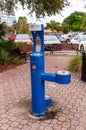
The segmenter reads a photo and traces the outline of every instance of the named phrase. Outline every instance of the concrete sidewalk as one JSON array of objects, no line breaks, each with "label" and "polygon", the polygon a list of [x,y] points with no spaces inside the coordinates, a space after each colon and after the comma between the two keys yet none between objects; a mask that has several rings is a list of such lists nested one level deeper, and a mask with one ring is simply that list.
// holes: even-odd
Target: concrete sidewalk
[{"label": "concrete sidewalk", "polygon": [[[53,105],[51,109],[53,113],[53,115],[48,117],[44,119],[39,119],[31,118],[30,114],[31,108],[31,93],[30,74],[30,69],[29,62],[27,62],[27,63],[10,70],[0,73],[0,130],[86,130],[86,82],[84,82],[80,80],[80,76],[75,74],[72,74],[71,83],[67,85],[62,85],[51,82],[47,82],[45,83],[46,87],[46,94],[51,96],[51,97],[53,101]],[[66,68],[71,57],[72,56],[64,55],[66,56],[61,55],[61,56],[56,55],[48,56],[49,55],[45,56],[45,70],[48,72],[55,72],[58,70]],[[55,66],[59,66],[56,69]]]}]

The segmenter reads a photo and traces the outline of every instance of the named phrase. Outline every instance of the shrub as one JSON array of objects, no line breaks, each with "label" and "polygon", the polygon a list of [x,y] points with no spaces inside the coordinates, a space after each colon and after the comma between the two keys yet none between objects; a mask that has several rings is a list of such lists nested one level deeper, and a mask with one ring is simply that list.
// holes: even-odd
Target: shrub
[{"label": "shrub", "polygon": [[20,58],[18,56],[18,48],[14,42],[13,40],[8,40],[5,36],[6,29],[4,23],[0,24],[0,64],[3,65],[4,65],[12,63],[16,63],[16,64],[20,63]]},{"label": "shrub", "polygon": [[10,40],[6,41],[5,41],[1,43],[0,43],[2,48],[3,48],[10,53],[16,49],[17,49],[16,45],[15,45],[14,41]]},{"label": "shrub", "polygon": [[14,57],[13,57],[11,61],[11,62],[15,64],[19,64],[20,62],[20,57],[18,56]]},{"label": "shrub", "polygon": [[12,63],[19,64],[20,62],[20,58],[18,56],[16,57],[11,56],[9,52],[2,48],[2,50],[0,52],[0,64],[2,65],[6,65]]},{"label": "shrub", "polygon": [[9,52],[8,52],[4,49],[3,48],[0,52],[0,60],[1,62],[0,63],[3,65],[9,64],[11,60],[11,56],[10,56]]},{"label": "shrub", "polygon": [[20,57],[18,55],[17,49],[18,49],[13,41],[2,41],[4,42],[0,42],[0,64],[4,65],[13,63],[18,64],[20,63]]},{"label": "shrub", "polygon": [[3,38],[1,37],[5,36],[6,28],[5,27],[5,23],[4,22],[0,24],[0,40],[3,40]]},{"label": "shrub", "polygon": [[19,47],[23,46],[23,43],[21,42],[17,42],[15,43],[16,47]]},{"label": "shrub", "polygon": [[75,55],[77,56],[73,56],[73,57],[70,61],[68,67],[68,69],[72,72],[79,72],[80,73],[81,72],[82,64],[82,55],[80,54]]}]

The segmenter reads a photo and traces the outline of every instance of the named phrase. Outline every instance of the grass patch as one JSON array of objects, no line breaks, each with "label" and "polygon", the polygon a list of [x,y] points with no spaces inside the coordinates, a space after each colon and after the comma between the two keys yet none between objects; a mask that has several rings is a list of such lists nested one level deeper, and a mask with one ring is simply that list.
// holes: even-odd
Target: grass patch
[{"label": "grass patch", "polygon": [[82,64],[82,54],[78,54],[74,56],[73,57],[70,61],[68,67],[68,69],[72,72],[76,72],[80,73],[81,72]]}]

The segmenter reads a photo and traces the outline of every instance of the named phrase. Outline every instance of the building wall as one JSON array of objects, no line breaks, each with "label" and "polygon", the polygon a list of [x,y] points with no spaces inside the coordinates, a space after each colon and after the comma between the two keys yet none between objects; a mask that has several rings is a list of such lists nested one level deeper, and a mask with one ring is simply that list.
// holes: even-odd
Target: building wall
[{"label": "building wall", "polygon": [[16,24],[16,17],[11,15],[7,15],[6,13],[2,13],[1,15],[0,13],[0,23],[5,22],[8,26],[12,26],[15,22]]}]

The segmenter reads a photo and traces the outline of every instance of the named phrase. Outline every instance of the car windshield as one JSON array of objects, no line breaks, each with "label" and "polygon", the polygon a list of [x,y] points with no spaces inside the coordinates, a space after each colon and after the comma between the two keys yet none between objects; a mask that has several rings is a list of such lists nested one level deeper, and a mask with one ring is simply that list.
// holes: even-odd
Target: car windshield
[{"label": "car windshield", "polygon": [[86,35],[82,35],[82,41],[86,41]]},{"label": "car windshield", "polygon": [[51,35],[50,36],[46,35],[44,37],[45,42],[46,41],[51,41],[55,40],[54,41],[59,39],[55,36]]}]

